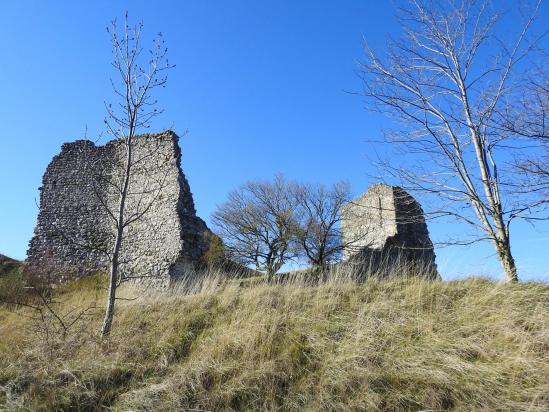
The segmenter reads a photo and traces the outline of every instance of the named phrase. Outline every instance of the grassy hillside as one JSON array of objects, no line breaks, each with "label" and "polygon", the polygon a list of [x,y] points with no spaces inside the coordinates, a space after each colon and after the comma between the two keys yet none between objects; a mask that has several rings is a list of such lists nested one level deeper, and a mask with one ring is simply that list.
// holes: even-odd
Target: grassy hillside
[{"label": "grassy hillside", "polygon": [[10,274],[17,269],[18,269],[21,264],[22,263],[18,261],[8,257],[2,254],[0,254],[0,276],[2,276]]},{"label": "grassy hillside", "polygon": [[221,284],[208,281],[190,295],[176,292],[167,295],[126,287],[124,297],[142,296],[138,299],[120,301],[111,338],[102,341],[98,338],[104,294],[102,281],[93,278],[78,281],[58,291],[56,310],[70,318],[79,309],[94,302],[99,306],[82,317],[64,338],[54,332],[55,322],[46,314],[46,321],[38,320],[31,308],[0,307],[0,410],[118,410],[122,411],[219,410],[519,410],[540,411],[549,409],[549,285],[539,284],[502,285],[480,279],[449,282],[431,282],[416,280],[369,280],[364,283],[332,282],[315,287],[301,284],[268,286],[259,282]]}]

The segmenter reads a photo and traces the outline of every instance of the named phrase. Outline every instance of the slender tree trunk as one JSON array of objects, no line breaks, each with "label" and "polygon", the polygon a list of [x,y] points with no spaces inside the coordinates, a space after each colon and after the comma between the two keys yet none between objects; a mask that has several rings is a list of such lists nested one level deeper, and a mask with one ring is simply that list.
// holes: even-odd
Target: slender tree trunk
[{"label": "slender tree trunk", "polygon": [[511,251],[510,244],[508,236],[507,237],[505,233],[501,233],[502,237],[496,241],[496,246],[498,257],[503,268],[505,273],[506,282],[511,283],[518,282],[518,275],[516,265],[513,257]]},{"label": "slender tree trunk", "polygon": [[116,296],[116,292],[118,277],[118,258],[119,250],[121,242],[121,237],[117,236],[115,244],[115,250],[111,264],[110,277],[109,282],[108,297],[105,315],[101,332],[101,336],[104,337],[109,335],[111,330],[114,314]]},{"label": "slender tree trunk", "polygon": [[499,253],[499,257],[505,272],[506,281],[510,283],[518,282],[518,277],[517,270],[514,259],[511,253],[509,247],[502,250],[504,251]]},{"label": "slender tree trunk", "polygon": [[105,315],[101,332],[102,337],[108,336],[110,333],[114,316],[116,293],[119,276],[119,256],[123,238],[125,205],[128,191],[130,177],[132,157],[132,135],[128,136],[125,171],[123,187],[120,194],[118,212],[117,231],[111,263],[109,284],[108,297]]},{"label": "slender tree trunk", "polygon": [[269,285],[270,283],[271,285],[274,272],[273,254],[272,249],[271,249],[267,255],[266,260],[266,266],[265,264],[268,283]]},{"label": "slender tree trunk", "polygon": [[268,284],[271,284],[273,279],[274,271],[274,270],[271,265],[268,265],[267,268],[267,276]]},{"label": "slender tree trunk", "polygon": [[[506,282],[518,282],[518,274],[514,259],[511,253],[509,233],[505,226],[504,222],[497,175],[492,176],[489,166],[488,159],[490,155],[489,149],[479,134],[472,117],[465,83],[458,73],[458,86],[460,89],[464,112],[475,150],[476,157],[481,177],[482,186],[489,205],[492,210],[491,216],[494,222],[495,230],[491,229],[489,223],[483,222],[485,226],[491,233],[495,234],[494,242],[499,259],[505,272]],[[460,70],[456,59],[456,71],[460,74]]]}]

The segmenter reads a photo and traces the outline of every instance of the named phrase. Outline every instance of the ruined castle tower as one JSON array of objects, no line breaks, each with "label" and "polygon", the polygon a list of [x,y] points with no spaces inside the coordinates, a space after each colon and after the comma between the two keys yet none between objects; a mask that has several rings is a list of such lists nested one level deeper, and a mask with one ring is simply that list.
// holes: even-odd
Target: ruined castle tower
[{"label": "ruined castle tower", "polygon": [[343,257],[345,261],[368,261],[378,265],[389,262],[412,263],[424,270],[427,277],[434,278],[439,277],[436,269],[434,249],[429,234],[421,205],[410,195],[400,187],[377,184],[370,187],[366,193],[341,207],[342,235],[342,240],[345,247]]},{"label": "ruined castle tower", "polygon": [[[34,235],[30,243],[28,254],[29,266],[42,270],[51,269],[60,276],[84,275],[105,269],[113,242],[113,221],[108,212],[117,210],[118,198],[114,183],[119,177],[121,161],[124,155],[124,147],[122,141],[112,141],[103,146],[97,146],[86,139],[62,145],[61,153],[53,158],[44,175],[40,195],[40,209]],[[158,134],[135,137],[134,155],[135,163],[130,184],[130,192],[127,202],[125,220],[136,219],[126,227],[122,248],[121,269],[125,277],[144,279],[162,285],[167,285],[182,276],[186,270],[197,266],[208,247],[204,235],[208,230],[204,221],[197,217],[189,185],[180,167],[181,153],[178,142],[178,137],[172,130]]]}]

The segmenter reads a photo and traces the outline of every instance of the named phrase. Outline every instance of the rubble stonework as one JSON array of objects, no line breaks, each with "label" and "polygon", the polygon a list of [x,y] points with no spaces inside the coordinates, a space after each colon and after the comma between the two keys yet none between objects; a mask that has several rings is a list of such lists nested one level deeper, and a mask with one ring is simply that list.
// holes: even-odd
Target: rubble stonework
[{"label": "rubble stonework", "polygon": [[[119,198],[114,182],[120,182],[125,153],[124,141],[116,140],[99,147],[86,139],[62,145],[61,151],[48,165],[40,190],[40,209],[34,235],[30,243],[28,253],[28,266],[38,271],[51,271],[59,281],[72,275],[81,276],[107,270],[115,232],[111,213],[116,214]],[[191,190],[180,166],[181,156],[177,135],[170,131],[157,134],[143,135],[135,138],[133,149],[134,160],[125,212],[125,221],[138,218],[126,227],[121,249],[121,274],[127,278],[137,278],[164,287],[180,279],[185,273],[202,265],[207,259],[210,232],[203,220],[197,217]],[[366,273],[362,262],[381,268],[386,263],[412,263],[426,269],[424,273],[431,278],[437,278],[434,252],[421,207],[417,201],[401,188],[379,184],[373,186],[362,196],[341,207],[342,235],[345,247],[343,264],[350,263],[357,268],[357,273]],[[239,266],[237,272],[248,277],[247,270]],[[235,262],[223,262],[234,271]]]},{"label": "rubble stonework", "polygon": [[416,265],[422,269],[427,277],[437,278],[438,274],[436,269],[434,248],[427,227],[421,206],[413,197],[400,187],[377,184],[370,187],[366,193],[341,207],[342,240],[345,247],[343,254],[344,260],[348,262],[368,262],[376,266],[386,263],[396,262]]},{"label": "rubble stonework", "polygon": [[[53,158],[44,175],[40,196],[40,210],[34,236],[30,243],[28,254],[29,265],[39,268],[50,268],[61,274],[70,275],[86,275],[106,268],[108,261],[106,252],[110,252],[114,238],[113,221],[106,210],[117,211],[118,196],[110,183],[115,182],[120,176],[120,166],[125,155],[125,148],[121,140],[112,141],[103,146],[98,146],[85,139],[62,145],[61,153]],[[121,252],[121,269],[125,277],[138,277],[166,285],[179,278],[186,270],[197,266],[208,247],[204,235],[208,230],[204,221],[197,217],[189,185],[180,167],[181,154],[177,135],[169,130],[159,134],[139,136],[135,138],[133,157],[135,162],[130,183],[130,193],[127,200],[125,219],[139,218],[126,227]]]}]

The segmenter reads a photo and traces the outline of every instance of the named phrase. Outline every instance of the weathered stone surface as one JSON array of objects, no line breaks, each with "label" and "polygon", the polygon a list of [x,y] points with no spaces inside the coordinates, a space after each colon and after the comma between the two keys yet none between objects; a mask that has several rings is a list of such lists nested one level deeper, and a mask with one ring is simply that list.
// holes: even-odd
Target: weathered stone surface
[{"label": "weathered stone surface", "polygon": [[[90,141],[81,140],[62,145],[60,154],[54,157],[44,175],[40,198],[40,210],[34,236],[30,243],[28,254],[29,265],[37,269],[51,268],[61,275],[86,275],[106,268],[109,259],[104,252],[110,252],[114,238],[113,221],[106,210],[117,211],[118,196],[112,183],[120,178],[121,164],[125,151],[122,141],[112,141],[103,146],[96,146]],[[127,227],[121,251],[123,276],[138,277],[166,286],[184,274],[186,270],[197,266],[208,247],[203,234],[208,231],[205,223],[197,217],[189,185],[180,167],[181,154],[177,135],[169,130],[159,134],[138,136],[135,140],[133,156],[135,160],[125,215],[126,220],[141,216]]]},{"label": "weathered stone surface", "polygon": [[395,264],[404,265],[412,264],[421,269],[425,276],[431,278],[438,278],[436,267],[434,249],[428,230],[421,205],[410,195],[400,187],[378,184],[372,186],[360,197],[341,207],[342,228],[343,242],[347,246],[344,251],[344,260],[351,263],[356,262],[365,262],[371,267]]}]

